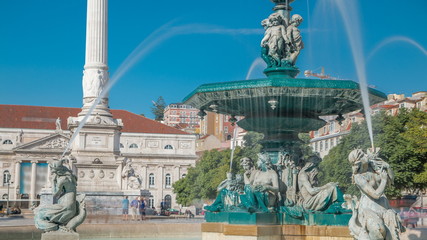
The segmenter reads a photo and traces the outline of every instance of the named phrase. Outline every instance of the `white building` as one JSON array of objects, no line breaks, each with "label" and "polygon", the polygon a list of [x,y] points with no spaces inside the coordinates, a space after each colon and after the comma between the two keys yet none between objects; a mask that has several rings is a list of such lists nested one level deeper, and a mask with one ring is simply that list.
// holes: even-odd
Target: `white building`
[{"label": "white building", "polygon": [[[149,190],[152,196],[146,202],[151,206],[159,207],[162,201],[170,201],[171,207],[177,207],[172,187],[173,183],[186,175],[188,168],[194,166],[196,161],[195,148],[195,136],[127,111],[121,110],[111,110],[114,117],[122,119],[123,125],[120,136],[120,151],[114,165],[108,165],[105,160],[107,153],[100,150],[90,162],[78,165],[76,161],[72,167],[78,177],[78,192],[101,192],[113,192],[119,196],[135,194],[142,190]],[[0,168],[1,176],[0,195],[3,199],[7,198],[8,185],[5,176],[11,174],[11,181],[9,195],[11,200],[22,199],[35,200],[39,198],[43,188],[50,187],[48,179],[48,161],[55,157],[58,158],[64,151],[71,137],[71,132],[66,130],[67,123],[66,119],[70,116],[75,116],[82,110],[77,108],[48,107],[9,105],[0,105]],[[136,186],[129,184],[127,177],[123,173],[128,162],[132,162],[132,167],[142,182]],[[56,127],[56,121],[59,117],[61,128]],[[98,144],[95,140],[92,144]]]}]

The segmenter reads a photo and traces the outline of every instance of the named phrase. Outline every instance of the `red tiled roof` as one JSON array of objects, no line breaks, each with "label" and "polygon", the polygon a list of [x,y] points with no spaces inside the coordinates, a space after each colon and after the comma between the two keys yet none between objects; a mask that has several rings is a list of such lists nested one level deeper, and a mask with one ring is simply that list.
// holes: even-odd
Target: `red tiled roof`
[{"label": "red tiled roof", "polygon": [[[0,105],[0,128],[12,128],[35,129],[47,129],[54,130],[56,127],[55,122],[58,117],[61,119],[61,125],[62,129],[67,129],[67,120],[69,116],[76,117],[81,110],[80,108],[55,107],[35,106],[13,105]],[[147,118],[124,110],[111,110],[111,111],[115,119],[122,119],[124,127],[121,132],[144,133],[173,134],[189,134],[187,133]]]}]

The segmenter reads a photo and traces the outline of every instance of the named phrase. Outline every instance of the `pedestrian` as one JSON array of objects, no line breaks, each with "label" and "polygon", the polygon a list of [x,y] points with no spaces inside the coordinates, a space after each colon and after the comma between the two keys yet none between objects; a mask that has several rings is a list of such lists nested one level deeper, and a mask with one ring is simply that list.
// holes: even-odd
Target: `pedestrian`
[{"label": "pedestrian", "polygon": [[131,209],[131,212],[132,220],[136,220],[137,218],[137,212],[139,203],[138,198],[137,196],[134,200],[133,199],[130,205]]},{"label": "pedestrian", "polygon": [[145,202],[143,197],[140,197],[139,204],[139,212],[141,219],[141,221],[145,219]]},{"label": "pedestrian", "polygon": [[123,221],[127,221],[128,220],[129,208],[129,203],[128,196],[124,196],[126,197],[122,200],[122,219]]}]

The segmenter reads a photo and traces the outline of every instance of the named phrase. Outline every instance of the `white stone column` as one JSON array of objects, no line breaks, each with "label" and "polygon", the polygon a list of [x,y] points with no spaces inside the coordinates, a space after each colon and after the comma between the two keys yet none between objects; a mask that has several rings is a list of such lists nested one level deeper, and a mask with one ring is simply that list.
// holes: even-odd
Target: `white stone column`
[{"label": "white stone column", "polygon": [[35,200],[36,198],[36,176],[37,162],[38,161],[34,160],[32,161],[31,162],[31,179],[30,196],[29,196],[31,201]]},{"label": "white stone column", "polygon": [[[85,115],[95,100],[100,96],[102,91],[108,83],[109,79],[108,66],[108,0],[87,0],[87,16],[86,39],[86,49],[85,62],[83,74],[83,106],[82,111],[79,116]],[[98,104],[92,115],[98,114],[102,116],[112,117],[108,105],[108,92]]]},{"label": "white stone column", "polygon": [[142,171],[141,175],[142,179],[142,184],[141,188],[143,189],[147,189],[149,188],[148,183],[147,169],[147,165],[142,165]]},{"label": "white stone column", "polygon": [[159,206],[160,208],[160,203],[164,201],[163,191],[164,189],[164,165],[160,164],[156,167],[158,168],[157,171],[157,197]]},{"label": "white stone column", "polygon": [[17,199],[16,195],[18,194],[18,190],[20,186],[20,173],[21,165],[22,161],[16,161],[15,163],[15,167],[14,186],[14,190],[13,194],[11,194],[12,197],[13,195],[15,199]]},{"label": "white stone column", "polygon": [[121,161],[120,163],[119,161],[118,166],[116,173],[116,179],[120,189],[123,190],[122,179],[122,175],[123,167]]},{"label": "white stone column", "polygon": [[47,178],[45,188],[50,188],[52,187],[51,182],[51,171],[50,166],[48,163],[47,172]]}]

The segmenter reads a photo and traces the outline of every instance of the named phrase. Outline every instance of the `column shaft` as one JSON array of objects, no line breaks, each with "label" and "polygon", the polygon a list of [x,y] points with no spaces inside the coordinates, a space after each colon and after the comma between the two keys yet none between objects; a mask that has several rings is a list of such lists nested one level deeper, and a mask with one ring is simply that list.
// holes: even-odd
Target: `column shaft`
[{"label": "column shaft", "polygon": [[32,200],[32,201],[36,199],[36,172],[37,164],[36,166],[37,161],[31,161],[32,165],[31,166],[31,179],[30,196],[30,200]]},{"label": "column shaft", "polygon": [[18,190],[20,185],[20,173],[21,165],[21,161],[17,161],[15,164],[15,171],[14,190],[13,194],[10,195],[15,197],[11,198],[17,199],[16,194],[18,194]]}]

